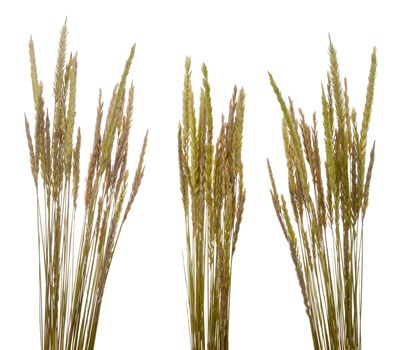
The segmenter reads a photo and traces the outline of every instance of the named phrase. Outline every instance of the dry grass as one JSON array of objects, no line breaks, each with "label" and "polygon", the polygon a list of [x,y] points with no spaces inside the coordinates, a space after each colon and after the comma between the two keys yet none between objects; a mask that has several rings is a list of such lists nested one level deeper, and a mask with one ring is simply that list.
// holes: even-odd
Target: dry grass
[{"label": "dry grass", "polygon": [[367,134],[371,117],[377,64],[375,48],[371,56],[371,64],[361,128],[357,124],[357,112],[350,105],[346,79],[342,82],[335,48],[330,40],[329,52],[330,67],[326,89],[322,89],[322,109],[325,149],[324,174],[322,174],[322,163],[318,143],[317,119],[314,113],[312,126],[307,124],[302,111],[299,109],[300,118],[296,117],[292,101],[287,105],[273,77],[269,75],[271,84],[283,112],[282,130],[288,173],[288,185],[292,212],[289,212],[284,196],[278,194],[270,164],[268,166],[272,185],[271,194],[276,214],[288,243],[296,271],[311,329],[314,349],[351,349],[361,349],[362,284],[363,280],[363,238],[365,214],[368,206],[369,190],[374,160],[374,144],[371,150],[367,168],[366,163]]},{"label": "dry grass", "polygon": [[185,76],[183,94],[183,121],[178,130],[178,150],[182,198],[185,214],[186,236],[185,270],[188,300],[188,313],[191,350],[206,349],[210,350],[228,349],[230,296],[232,263],[244,208],[245,194],[241,156],[245,93],[242,89],[238,92],[234,86],[227,119],[222,118],[222,126],[216,143],[213,145],[213,122],[210,89],[206,65],[202,65],[203,85],[200,96],[199,116],[197,119],[194,108],[194,98],[191,83],[191,63],[188,57],[185,64]]},{"label": "dry grass", "polygon": [[147,140],[145,135],[139,162],[129,194],[127,160],[129,135],[131,127],[134,90],[132,85],[126,90],[126,81],[134,54],[135,46],[131,48],[120,82],[115,87],[103,128],[103,103],[100,91],[93,145],[86,180],[84,207],[84,216],[79,247],[76,252],[75,239],[75,222],[79,191],[81,134],[79,128],[74,143],[76,103],[77,54],[66,60],[67,38],[66,22],[61,31],[53,92],[55,100],[53,117],[51,121],[43,99],[43,84],[38,79],[33,40],[29,42],[32,87],[35,111],[35,130],[32,138],[28,122],[25,117],[26,132],[28,143],[31,167],[37,198],[37,224],[39,259],[40,297],[40,340],[42,349],[93,349],[95,342],[103,295],[107,278],[121,230],[139,188],[144,172],[143,163]]}]

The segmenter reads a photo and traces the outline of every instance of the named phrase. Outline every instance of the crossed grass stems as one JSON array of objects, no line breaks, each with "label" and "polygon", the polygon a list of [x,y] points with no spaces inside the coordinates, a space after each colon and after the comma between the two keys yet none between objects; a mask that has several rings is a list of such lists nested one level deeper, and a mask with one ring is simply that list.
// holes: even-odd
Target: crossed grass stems
[{"label": "crossed grass stems", "polygon": [[222,117],[221,129],[217,141],[213,145],[213,118],[207,67],[202,65],[203,83],[200,94],[198,119],[196,115],[194,105],[194,96],[191,83],[191,59],[186,57],[183,96],[183,120],[178,129],[178,152],[180,176],[180,185],[185,216],[186,236],[185,262],[184,264],[188,299],[187,304],[191,350],[229,349],[229,321],[232,263],[244,208],[245,196],[241,155],[245,97],[244,90],[234,87],[227,118]]},{"label": "crossed grass stems", "polygon": [[73,143],[76,109],[77,54],[73,55],[66,61],[67,27],[65,22],[60,35],[53,93],[55,101],[53,122],[50,121],[48,110],[45,111],[42,82],[38,80],[34,46],[32,38],[29,43],[29,50],[35,117],[34,133],[32,138],[28,121],[25,116],[25,124],[29,150],[31,169],[36,190],[39,263],[40,307],[40,341],[42,349],[93,349],[95,341],[105,285],[120,233],[138,191],[144,172],[144,156],[147,143],[147,135],[145,136],[138,164],[129,194],[127,193],[129,172],[127,168],[128,143],[132,120],[134,89],[132,84],[126,90],[126,82],[136,46],[131,48],[120,82],[114,88],[104,126],[102,126],[103,106],[101,91],[99,95],[93,145],[87,173],[84,201],[84,216],[79,247],[76,252],[75,238],[76,214],[79,190],[81,133],[79,128]]},{"label": "crossed grass stems", "polygon": [[361,128],[358,128],[356,110],[350,106],[346,79],[342,82],[335,48],[330,39],[329,52],[330,63],[326,89],[322,88],[322,110],[326,159],[324,165],[326,185],[322,173],[322,162],[319,149],[316,117],[314,113],[312,127],[306,122],[303,112],[299,109],[300,118],[296,117],[292,100],[286,103],[273,77],[269,74],[271,84],[283,113],[282,130],[288,173],[288,183],[291,211],[288,210],[285,198],[277,190],[269,161],[268,168],[272,186],[271,195],[276,214],[290,249],[312,334],[314,349],[360,349],[362,344],[361,333],[363,270],[363,243],[364,221],[368,205],[369,191],[375,155],[375,143],[371,150],[366,170],[366,159],[367,137],[372,109],[376,72],[376,50],[373,49],[364,110]]}]

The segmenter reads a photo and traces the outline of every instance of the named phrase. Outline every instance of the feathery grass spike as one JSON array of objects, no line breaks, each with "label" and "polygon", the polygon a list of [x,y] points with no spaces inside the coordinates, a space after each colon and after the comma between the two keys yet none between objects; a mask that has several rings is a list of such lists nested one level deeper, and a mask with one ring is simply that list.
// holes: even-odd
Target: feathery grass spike
[{"label": "feathery grass spike", "polygon": [[194,107],[194,99],[191,82],[191,59],[187,57],[185,63],[185,75],[183,93],[183,119],[178,128],[178,153],[180,176],[180,185],[185,216],[186,234],[185,267],[190,341],[192,350],[212,350],[229,349],[229,317],[232,264],[244,209],[245,193],[243,178],[243,167],[241,158],[242,138],[245,103],[245,95],[242,88],[239,92],[234,88],[227,119],[223,118],[220,132],[217,141],[213,144],[213,119],[207,68],[202,65],[203,81],[200,97],[199,113],[197,118]]},{"label": "feathery grass spike", "polygon": [[330,39],[329,48],[330,68],[326,90],[322,85],[322,108],[325,148],[325,174],[322,173],[316,118],[314,113],[312,126],[307,123],[303,113],[299,108],[300,120],[296,119],[292,102],[289,110],[273,77],[269,74],[270,82],[283,112],[282,130],[288,170],[288,185],[294,222],[290,216],[284,196],[278,194],[269,161],[268,170],[272,185],[271,196],[277,217],[289,246],[303,298],[306,312],[309,320],[315,350],[361,349],[362,284],[363,280],[363,237],[365,212],[368,206],[370,184],[375,156],[374,145],[371,151],[367,170],[365,172],[367,136],[373,101],[377,62],[375,49],[373,50],[362,127],[358,132],[355,109],[350,109],[347,85],[347,81],[342,82],[335,47]]},{"label": "feathery grass spike", "polygon": [[[75,249],[75,232],[80,174],[81,133],[79,128],[74,142],[76,106],[77,55],[72,55],[66,63],[67,28],[65,23],[61,31],[56,68],[54,88],[55,107],[53,121],[44,113],[43,86],[38,80],[33,39],[29,43],[29,50],[33,96],[36,118],[35,132],[32,139],[28,121],[25,117],[25,128],[28,144],[31,169],[36,189],[38,245],[39,250],[40,326],[41,350],[69,350],[94,348],[103,294],[111,263],[120,233],[140,186],[144,171],[144,158],[147,141],[145,137],[130,196],[126,202],[128,179],[127,158],[128,144],[133,108],[133,85],[129,88],[126,107],[125,86],[136,46],[132,48],[109,109],[106,122],[101,133],[103,106],[101,94],[99,98],[93,146],[87,174],[84,213],[79,248]],[[37,177],[40,168],[42,177]],[[120,218],[124,207],[124,217]]]}]

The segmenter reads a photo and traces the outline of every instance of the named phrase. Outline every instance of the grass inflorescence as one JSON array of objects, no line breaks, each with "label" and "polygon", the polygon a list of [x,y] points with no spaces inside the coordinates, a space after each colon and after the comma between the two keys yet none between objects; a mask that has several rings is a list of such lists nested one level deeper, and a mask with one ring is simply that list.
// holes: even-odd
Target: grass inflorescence
[{"label": "grass inflorescence", "polygon": [[288,183],[291,211],[289,211],[285,197],[277,192],[271,167],[268,161],[268,168],[272,186],[271,195],[276,214],[288,244],[303,297],[306,312],[309,318],[313,341],[314,349],[361,349],[362,288],[363,282],[363,243],[364,221],[368,204],[370,184],[375,156],[375,145],[371,148],[369,160],[367,162],[367,137],[372,109],[377,64],[375,48],[372,54],[362,125],[358,126],[356,110],[350,104],[346,79],[341,80],[336,50],[330,39],[329,52],[330,63],[326,89],[322,88],[322,106],[325,152],[325,161],[320,158],[317,120],[314,113],[312,125],[307,124],[301,108],[297,117],[291,99],[286,103],[273,77],[269,74],[270,82],[283,112],[282,132],[288,171]]},{"label": "grass inflorescence", "polygon": [[53,91],[54,99],[54,111],[52,119],[44,103],[42,83],[38,78],[33,39],[29,43],[29,50],[33,96],[35,111],[35,128],[32,136],[28,120],[24,117],[30,157],[30,163],[36,192],[40,290],[40,337],[42,349],[93,349],[95,342],[103,295],[109,270],[122,227],[128,215],[144,174],[144,157],[147,141],[145,136],[137,169],[130,190],[128,182],[129,173],[127,167],[128,143],[132,120],[134,89],[132,84],[126,88],[127,78],[136,46],[132,47],[120,81],[113,90],[113,95],[104,122],[103,102],[101,92],[99,94],[93,145],[86,178],[84,201],[84,215],[80,240],[76,247],[75,232],[80,176],[80,159],[81,137],[80,127],[75,133],[77,62],[77,54],[71,54],[67,60],[67,27],[65,23],[61,30]]},{"label": "grass inflorescence", "polygon": [[230,297],[231,287],[232,263],[244,208],[245,196],[241,155],[245,100],[245,90],[234,87],[227,118],[222,117],[222,124],[217,141],[213,144],[213,118],[207,67],[202,65],[203,83],[200,95],[199,113],[197,118],[194,107],[194,96],[191,83],[191,61],[188,57],[185,63],[185,76],[183,92],[183,119],[178,130],[178,151],[180,175],[180,184],[185,217],[186,234],[185,273],[188,298],[187,306],[189,323],[190,343],[192,350],[211,350],[228,349]]}]

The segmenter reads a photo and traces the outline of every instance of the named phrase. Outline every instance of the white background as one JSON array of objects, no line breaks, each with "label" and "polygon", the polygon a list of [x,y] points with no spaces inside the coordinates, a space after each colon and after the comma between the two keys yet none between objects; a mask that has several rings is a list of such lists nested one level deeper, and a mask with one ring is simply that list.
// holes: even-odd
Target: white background
[{"label": "white background", "polygon": [[397,158],[398,31],[397,12],[391,2],[341,1],[135,1],[124,2],[22,1],[0,2],[0,153],[1,157],[0,188],[0,349],[39,349],[37,246],[34,187],[30,172],[23,120],[25,111],[32,124],[34,119],[28,60],[28,40],[31,33],[35,40],[39,77],[44,83],[46,102],[52,103],[52,85],[59,31],[67,15],[68,19],[70,49],[79,53],[77,104],[77,124],[82,127],[83,143],[82,153],[83,181],[92,138],[98,89],[102,88],[107,103],[114,84],[119,78],[131,44],[138,43],[131,73],[136,87],[132,141],[130,147],[130,169],[135,167],[141,141],[146,129],[150,130],[145,177],[118,245],[106,288],[97,337],[97,349],[189,349],[182,252],[184,245],[184,224],[179,187],[176,140],[177,125],[181,117],[181,96],[185,55],[192,56],[193,84],[197,98],[201,82],[200,66],[205,61],[209,70],[215,119],[226,112],[233,84],[244,85],[247,94],[243,152],[247,200],[233,267],[230,336],[230,349],[311,349],[312,345],[309,326],[288,248],[274,214],[269,195],[269,184],[266,168],[266,156],[271,159],[279,188],[286,189],[286,172],[280,128],[281,112],[268,82],[267,71],[271,70],[285,96],[290,95],[309,117],[315,109],[320,114],[320,82],[324,82],[328,63],[328,32],[338,51],[342,74],[347,75],[352,105],[362,112],[372,46],[377,45],[379,63],[373,117],[369,140],[377,139],[375,168],[365,230],[365,270],[363,312],[363,349],[398,349],[397,331],[398,293],[397,255],[398,237],[396,224],[398,189],[396,168]]}]

